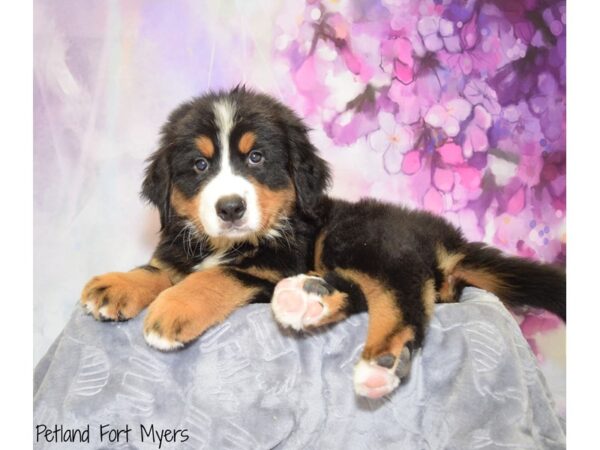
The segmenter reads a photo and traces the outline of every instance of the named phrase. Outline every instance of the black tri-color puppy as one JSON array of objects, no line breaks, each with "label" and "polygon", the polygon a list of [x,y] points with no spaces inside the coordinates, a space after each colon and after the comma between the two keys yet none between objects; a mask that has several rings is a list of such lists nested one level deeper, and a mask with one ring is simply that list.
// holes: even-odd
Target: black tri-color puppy
[{"label": "black tri-color puppy", "polygon": [[81,304],[99,320],[128,320],[148,307],[143,329],[147,343],[163,351],[181,348],[224,319],[238,307],[255,302],[270,302],[277,322],[300,331],[339,321],[354,313],[369,311],[369,324],[364,349],[353,374],[356,393],[374,398],[390,393],[409,372],[412,353],[422,344],[435,302],[456,302],[464,285],[477,286],[497,294],[508,305],[530,305],[547,309],[566,318],[565,275],[561,269],[507,256],[483,244],[466,242],[460,231],[438,216],[372,200],[352,203],[328,197],[325,192],[330,180],[329,169],[309,140],[306,126],[292,111],[271,97],[240,88],[228,92],[210,93],[183,104],[174,111],[163,128],[160,148],[150,158],[141,194],[159,209],[162,225],[160,242],[148,264],[124,273],[115,272],[93,277],[83,290]]}]

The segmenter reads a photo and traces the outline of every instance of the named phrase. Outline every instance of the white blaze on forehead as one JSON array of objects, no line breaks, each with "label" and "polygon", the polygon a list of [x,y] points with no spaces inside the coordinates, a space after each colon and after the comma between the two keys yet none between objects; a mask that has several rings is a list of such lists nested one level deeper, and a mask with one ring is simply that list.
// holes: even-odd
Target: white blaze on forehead
[{"label": "white blaze on forehead", "polygon": [[[231,165],[232,150],[229,145],[231,132],[234,127],[236,109],[234,104],[230,101],[225,99],[215,103],[213,110],[219,139],[219,158],[220,164],[219,171],[203,189],[201,194],[199,215],[204,229],[209,236],[241,237],[245,234],[250,234],[259,230],[261,221],[261,215],[256,191],[251,182],[242,176],[235,174]],[[244,199],[246,206],[246,212],[240,220],[243,224],[243,230],[232,230],[228,232],[223,229],[224,222],[217,216],[216,205],[220,198],[232,195],[237,195]]]},{"label": "white blaze on forehead", "polygon": [[236,112],[235,107],[229,100],[223,100],[216,103],[214,106],[215,121],[218,131],[221,153],[221,166],[222,170],[225,162],[229,167],[229,139],[231,131],[234,125],[235,113]]}]

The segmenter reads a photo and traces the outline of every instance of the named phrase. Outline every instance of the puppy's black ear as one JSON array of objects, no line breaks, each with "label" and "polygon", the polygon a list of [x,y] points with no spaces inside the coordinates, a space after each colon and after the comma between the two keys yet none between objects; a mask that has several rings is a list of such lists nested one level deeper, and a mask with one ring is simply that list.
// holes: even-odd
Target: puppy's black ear
[{"label": "puppy's black ear", "polygon": [[160,215],[161,229],[164,229],[168,222],[170,217],[170,201],[171,181],[170,172],[167,159],[166,148],[161,148],[150,156],[147,160],[149,164],[146,169],[141,193],[142,197],[150,202],[158,208]]},{"label": "puppy's black ear", "polygon": [[290,172],[295,186],[297,203],[299,210],[307,216],[312,218],[316,218],[317,214],[316,208],[320,200],[331,183],[331,178],[329,166],[317,153],[317,149],[310,142],[307,129],[303,124],[299,123],[298,124],[288,125],[287,130],[288,139],[290,146]]}]

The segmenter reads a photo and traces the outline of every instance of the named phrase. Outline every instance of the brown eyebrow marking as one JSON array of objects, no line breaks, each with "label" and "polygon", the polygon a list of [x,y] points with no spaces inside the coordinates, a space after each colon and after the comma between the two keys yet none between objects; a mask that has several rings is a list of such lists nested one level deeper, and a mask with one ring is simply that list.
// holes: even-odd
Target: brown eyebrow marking
[{"label": "brown eyebrow marking", "polygon": [[250,131],[249,132],[245,132],[240,139],[239,144],[239,151],[243,154],[245,154],[249,152],[254,144],[256,140],[256,135],[254,132]]},{"label": "brown eyebrow marking", "polygon": [[205,157],[210,158],[214,155],[214,146],[212,141],[209,137],[204,135],[200,135],[195,139],[195,143],[197,148]]}]

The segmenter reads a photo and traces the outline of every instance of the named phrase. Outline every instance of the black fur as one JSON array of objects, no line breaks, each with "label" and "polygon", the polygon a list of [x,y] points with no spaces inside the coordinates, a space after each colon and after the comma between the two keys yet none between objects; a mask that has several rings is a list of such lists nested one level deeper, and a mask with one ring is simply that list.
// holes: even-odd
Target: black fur
[{"label": "black fur", "polygon": [[312,219],[318,219],[318,213],[316,210],[319,200],[323,192],[329,187],[331,180],[330,170],[324,160],[317,155],[317,150],[310,142],[308,138],[307,130],[302,124],[288,123],[286,127],[289,146],[290,160],[290,172],[292,176],[296,190],[297,204],[300,212],[308,217]]},{"label": "black fur", "polygon": [[[422,345],[431,308],[427,301],[424,287],[434,285],[433,300],[456,301],[463,287],[469,284],[490,289],[510,306],[528,305],[548,309],[566,320],[565,275],[562,269],[505,255],[483,244],[469,243],[459,230],[443,219],[432,214],[368,199],[353,203],[328,197],[325,192],[331,181],[329,167],[310,142],[307,128],[294,112],[270,97],[240,87],[228,92],[210,93],[186,103],[175,110],[162,130],[160,149],[151,155],[141,194],[160,210],[161,238],[154,255],[160,266],[176,272],[182,277],[202,268],[202,262],[216,254],[224,260],[222,270],[245,285],[256,288],[255,302],[269,302],[276,282],[286,277],[318,270],[324,284],[319,289],[332,288],[346,294],[347,300],[342,312],[347,316],[369,309],[369,299],[358,281],[345,274],[360,273],[381,285],[385,292],[392,293],[395,304],[389,314],[398,314],[398,324],[385,338],[390,342],[407,326],[415,332],[399,353],[393,355],[398,361],[397,370],[407,371],[413,348]],[[190,220],[182,215],[172,203],[171,194],[176,191],[188,199],[194,199],[219,170],[219,158],[210,159],[208,170],[194,171],[194,165],[201,154],[194,143],[198,135],[207,136],[217,148],[223,147],[214,110],[215,103],[225,101],[235,105],[235,116],[229,138],[229,147],[233,149],[247,131],[256,136],[252,149],[267,154],[265,161],[251,166],[245,152],[230,152],[230,164],[236,174],[250,180],[274,195],[294,188],[295,202],[279,235],[264,233],[220,248],[199,229],[190,228]],[[447,255],[458,256],[449,274],[440,261],[440,248]],[[377,356],[385,367],[394,365],[383,347]],[[451,283],[454,298],[442,299],[441,291]],[[153,273],[156,265],[142,267]]]},{"label": "black fur", "polygon": [[505,285],[499,288],[497,293],[504,302],[510,306],[516,307],[524,305],[528,305],[549,310],[566,321],[566,279],[562,269],[555,266],[504,255],[497,249],[488,246],[482,243],[470,243],[465,246],[466,257],[461,261],[461,267],[475,271],[484,270],[495,275]]},{"label": "black fur", "polygon": [[149,165],[146,170],[146,175],[143,184],[141,193],[143,197],[154,205],[159,210],[161,226],[163,230],[169,221],[170,213],[170,203],[169,199],[171,190],[170,185],[170,170],[166,154],[167,148],[162,148],[157,151],[148,159]]},{"label": "black fur", "polygon": [[[194,267],[214,252],[200,237],[187,235],[182,229],[185,223],[172,211],[169,202],[170,186],[174,185],[187,195],[194,195],[211,176],[199,177],[189,171],[190,162],[197,154],[190,141],[201,132],[217,139],[212,105],[218,100],[229,99],[236,104],[236,127],[232,132],[232,142],[249,129],[259,134],[258,145],[276,149],[273,166],[265,167],[263,173],[253,174],[259,182],[272,189],[278,189],[291,179],[296,191],[296,211],[290,218],[291,230],[285,241],[236,244],[230,251],[235,267],[246,268],[255,266],[280,270],[283,277],[313,270],[314,242],[318,233],[325,231],[323,263],[331,270],[340,267],[354,268],[379,279],[399,293],[406,322],[414,325],[417,331],[416,342],[422,341],[426,320],[420,294],[421,285],[425,279],[434,278],[437,290],[444,279],[436,259],[436,245],[441,244],[450,252],[465,252],[463,267],[490,270],[511,287],[496,293],[510,305],[529,305],[546,308],[565,318],[564,273],[559,269],[502,255],[499,251],[466,241],[460,231],[441,218],[428,213],[370,200],[351,203],[326,197],[325,192],[331,181],[330,170],[308,138],[308,129],[292,111],[270,97],[240,87],[228,92],[211,93],[186,103],[173,112],[162,131],[162,148],[151,156],[143,186],[142,194],[160,210],[163,230],[155,256],[184,274],[192,273]],[[352,282],[330,271],[324,279],[351,292],[352,303],[348,308],[351,313],[366,310],[366,300]],[[457,292],[465,282],[457,280]],[[236,168],[244,175],[241,164]]]}]

